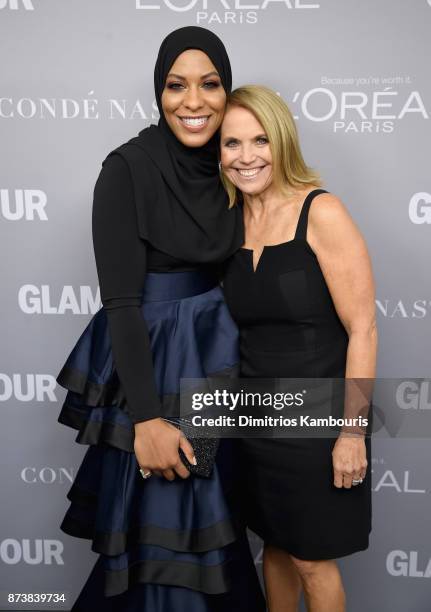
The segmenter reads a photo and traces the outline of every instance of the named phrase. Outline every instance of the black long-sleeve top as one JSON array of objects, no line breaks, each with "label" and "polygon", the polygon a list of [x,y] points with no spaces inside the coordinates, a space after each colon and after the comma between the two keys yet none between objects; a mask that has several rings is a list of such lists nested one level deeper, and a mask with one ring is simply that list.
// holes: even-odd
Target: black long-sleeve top
[{"label": "black long-sleeve top", "polygon": [[118,155],[111,155],[105,162],[95,184],[92,213],[92,225],[93,243],[102,304],[107,314],[114,363],[126,397],[128,413],[134,423],[157,417],[161,415],[161,405],[156,386],[148,329],[140,308],[146,271],[168,272],[173,270],[180,271],[196,269],[196,265],[185,262],[156,249],[138,235],[136,210],[132,180],[126,162]]}]

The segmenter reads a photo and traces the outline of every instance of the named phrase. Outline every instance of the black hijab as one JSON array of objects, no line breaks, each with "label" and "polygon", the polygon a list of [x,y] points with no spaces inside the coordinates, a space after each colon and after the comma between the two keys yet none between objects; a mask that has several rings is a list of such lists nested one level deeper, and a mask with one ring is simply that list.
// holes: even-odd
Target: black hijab
[{"label": "black hijab", "polygon": [[195,26],[188,26],[173,31],[164,39],[159,50],[154,72],[154,83],[156,99],[160,114],[158,125],[152,125],[144,129],[136,136],[110,153],[120,153],[128,163],[134,185],[139,234],[156,248],[185,261],[206,263],[223,261],[245,242],[242,216],[238,207],[228,208],[228,199],[219,177],[218,160],[218,132],[202,147],[188,147],[179,141],[171,130],[163,114],[161,98],[168,72],[178,55],[188,49],[199,49],[206,53],[216,68],[226,93],[231,91],[232,79],[229,59],[223,44],[217,36],[207,29]]}]

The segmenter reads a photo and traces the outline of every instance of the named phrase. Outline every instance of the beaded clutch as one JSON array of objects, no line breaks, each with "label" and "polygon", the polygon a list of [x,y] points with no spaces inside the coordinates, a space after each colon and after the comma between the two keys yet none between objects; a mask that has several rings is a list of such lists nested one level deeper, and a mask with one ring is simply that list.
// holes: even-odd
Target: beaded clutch
[{"label": "beaded clutch", "polygon": [[192,437],[188,439],[194,450],[194,453],[197,461],[197,465],[194,465],[189,462],[180,448],[179,451],[180,456],[184,464],[191,473],[198,476],[209,477],[211,474],[219,444],[219,438],[214,438]]},{"label": "beaded clutch", "polygon": [[188,423],[186,419],[173,420],[166,418],[164,419],[184,432],[194,451],[197,463],[197,465],[194,465],[189,462],[181,448],[179,450],[179,454],[183,463],[192,474],[203,477],[209,477],[211,474],[217,452],[219,445],[219,438],[211,437],[203,437],[187,436],[184,430],[190,429],[190,424],[187,428]]}]

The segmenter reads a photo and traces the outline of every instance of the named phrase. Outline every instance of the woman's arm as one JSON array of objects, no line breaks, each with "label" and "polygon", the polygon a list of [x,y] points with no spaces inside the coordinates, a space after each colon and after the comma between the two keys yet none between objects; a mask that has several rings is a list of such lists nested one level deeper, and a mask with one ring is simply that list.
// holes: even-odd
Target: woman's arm
[{"label": "woman's arm", "polygon": [[102,303],[106,311],[111,339],[112,352],[119,378],[123,386],[132,420],[135,423],[160,416],[161,408],[155,382],[150,342],[146,323],[140,311],[140,307],[146,272],[146,245],[138,236],[132,183],[126,163],[118,154],[107,158],[95,184],[92,214],[92,229],[94,250]]},{"label": "woman's arm", "polygon": [[377,334],[375,314],[375,291],[371,263],[364,239],[340,199],[331,194],[320,194],[316,199],[315,205],[310,207],[308,233],[307,240],[316,254],[338,315],[348,334],[349,340],[346,369],[346,378],[375,378],[377,343]]},{"label": "woman's arm", "polygon": [[[332,194],[321,194],[315,198],[316,202],[310,208],[307,240],[317,257],[338,315],[346,330],[349,338],[346,367],[347,390],[351,399],[346,404],[344,417],[357,416],[355,405],[361,407],[361,397],[366,399],[370,391],[370,385],[376,374],[377,334],[375,311],[375,290],[371,262],[364,239],[341,200]],[[363,439],[344,437],[342,432],[334,448],[335,486],[342,486],[342,474],[350,473],[355,479],[364,474],[366,466],[365,447]]]}]

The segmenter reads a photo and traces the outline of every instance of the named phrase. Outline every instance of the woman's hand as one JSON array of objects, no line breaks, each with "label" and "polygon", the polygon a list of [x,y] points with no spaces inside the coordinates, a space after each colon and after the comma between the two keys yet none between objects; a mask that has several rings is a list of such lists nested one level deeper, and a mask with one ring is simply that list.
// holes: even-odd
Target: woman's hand
[{"label": "woman's hand", "polygon": [[338,438],[334,446],[332,453],[334,473],[334,485],[338,488],[351,488],[353,479],[357,480],[365,477],[367,466],[366,450],[364,437],[360,435],[346,434],[341,433]]},{"label": "woman's hand", "polygon": [[183,478],[189,477],[190,473],[181,460],[177,449],[181,448],[189,462],[196,465],[193,448],[181,430],[160,418],[156,418],[134,424],[135,432],[134,449],[139,467],[145,471],[149,470],[156,475],[162,476],[171,481],[175,479],[175,474]]}]

